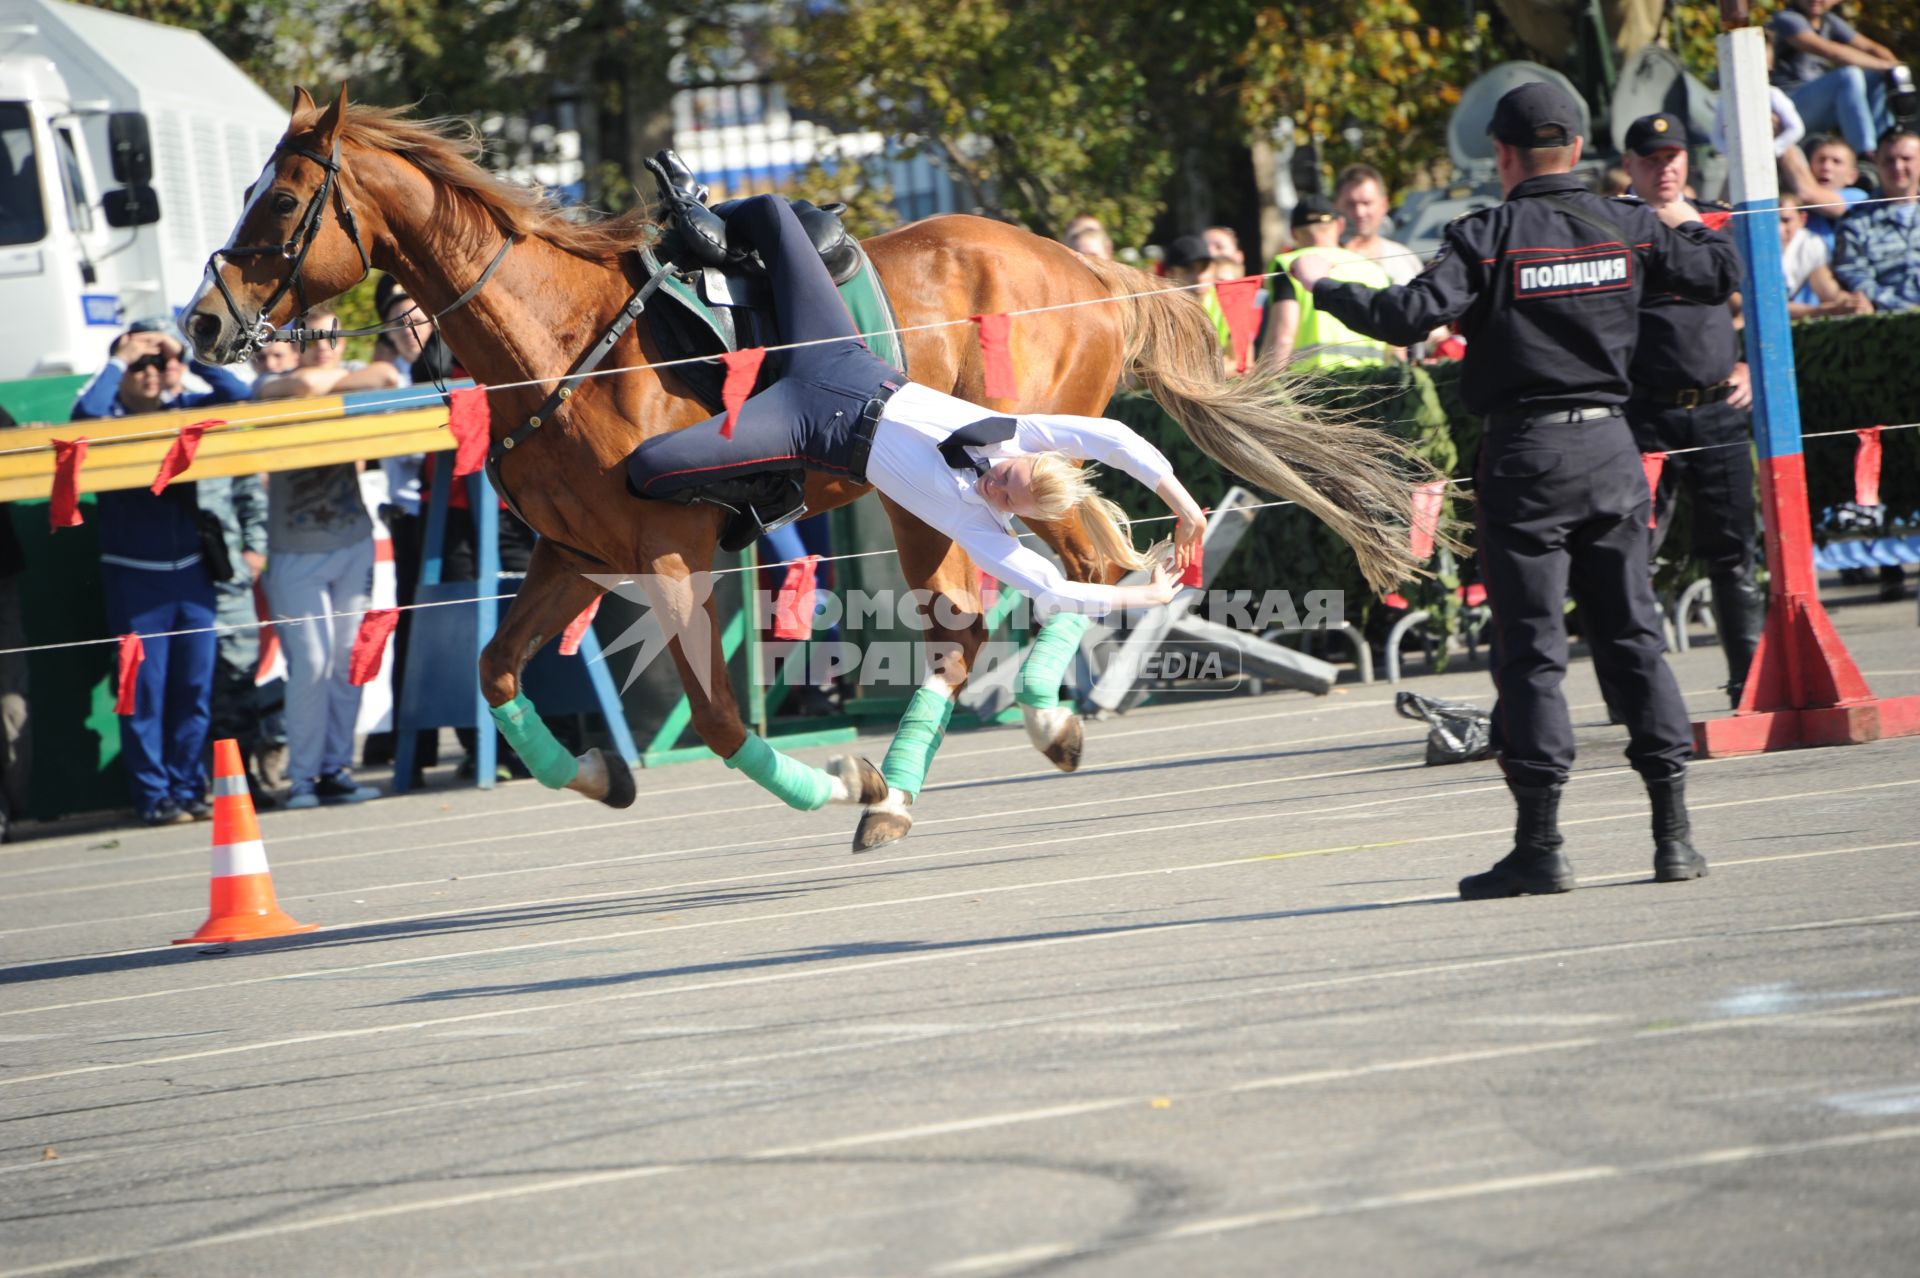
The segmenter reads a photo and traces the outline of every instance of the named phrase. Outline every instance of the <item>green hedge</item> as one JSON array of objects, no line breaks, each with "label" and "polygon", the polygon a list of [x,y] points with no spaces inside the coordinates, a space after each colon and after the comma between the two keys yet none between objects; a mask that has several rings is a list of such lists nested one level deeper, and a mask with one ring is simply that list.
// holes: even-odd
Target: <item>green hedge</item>
[{"label": "green hedge", "polygon": [[[1806,320],[1794,326],[1795,356],[1803,433],[1920,421],[1920,311],[1840,320]],[[1362,413],[1417,443],[1419,453],[1455,478],[1471,478],[1484,424],[1460,403],[1458,364],[1347,371],[1329,376],[1310,393],[1326,404]],[[1219,589],[1338,588],[1346,590],[1348,620],[1363,627],[1378,608],[1349,550],[1321,524],[1293,507],[1264,512],[1216,583]],[[1160,447],[1202,503],[1218,497],[1234,480],[1198,450],[1164,411],[1140,391],[1118,396],[1108,411]],[[1920,527],[1920,429],[1884,432],[1881,492],[1891,524]],[[1805,441],[1810,503],[1817,529],[1824,511],[1852,499],[1855,438],[1850,435]],[[1681,556],[1687,541],[1688,504],[1683,502],[1667,544],[1673,559],[1662,567],[1660,582],[1669,590],[1702,574]],[[1401,590],[1416,606],[1447,609],[1455,574],[1448,572],[1437,582],[1420,583]],[[1134,515],[1163,515],[1154,500],[1130,485],[1108,484],[1109,493]],[[1463,502],[1453,512],[1470,520],[1472,508]]]},{"label": "green hedge", "polygon": [[[1802,432],[1807,434],[1920,421],[1920,310],[1844,319],[1805,321],[1794,326],[1795,363],[1800,396]],[[1920,429],[1882,432],[1883,459],[1880,492],[1890,522],[1908,528],[1920,527]],[[1823,511],[1852,500],[1855,438],[1845,436],[1805,441],[1810,507],[1818,528]]]}]

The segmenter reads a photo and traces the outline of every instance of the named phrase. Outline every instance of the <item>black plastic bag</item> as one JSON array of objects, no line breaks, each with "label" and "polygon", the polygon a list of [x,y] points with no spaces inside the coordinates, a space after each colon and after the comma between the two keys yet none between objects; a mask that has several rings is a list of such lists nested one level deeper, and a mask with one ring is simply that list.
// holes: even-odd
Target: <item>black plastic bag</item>
[{"label": "black plastic bag", "polygon": [[1427,698],[1408,691],[1402,691],[1396,694],[1395,709],[1401,716],[1426,722],[1429,726],[1425,761],[1429,766],[1478,760],[1492,756],[1491,717],[1487,712],[1469,703]]}]

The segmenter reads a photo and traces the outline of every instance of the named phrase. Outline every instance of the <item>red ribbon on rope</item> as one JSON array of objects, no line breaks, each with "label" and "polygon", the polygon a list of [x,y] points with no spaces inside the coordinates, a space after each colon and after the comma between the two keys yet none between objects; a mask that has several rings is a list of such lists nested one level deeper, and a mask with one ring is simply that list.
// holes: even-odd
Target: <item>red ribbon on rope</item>
[{"label": "red ribbon on rope", "polygon": [[564,630],[558,645],[559,653],[564,656],[577,655],[586,634],[590,628],[600,606],[602,596],[596,596]]},{"label": "red ribbon on rope", "polygon": [[453,477],[458,478],[478,472],[483,468],[490,445],[491,421],[486,387],[477,386],[453,391],[451,395],[449,429],[458,443],[453,469]]},{"label": "red ribbon on rope", "polygon": [[984,365],[984,393],[988,398],[1018,399],[1017,381],[1010,348],[1010,316],[1003,313],[974,315],[970,318],[976,327]]},{"label": "red ribbon on rope", "polygon": [[116,715],[129,716],[135,714],[137,701],[137,680],[140,667],[144,660],[144,646],[139,634],[129,633],[120,637],[117,664],[117,692],[115,710]]},{"label": "red ribbon on rope", "polygon": [[726,373],[722,396],[726,416],[719,434],[724,439],[732,439],[739,411],[751,394],[758,377],[766,352],[764,348],[748,348],[743,350],[724,353],[722,360]]},{"label": "red ribbon on rope", "polygon": [[1700,222],[1709,229],[1717,231],[1724,229],[1730,222],[1734,212],[1728,210],[1701,210],[1700,215]]},{"label": "red ribbon on rope", "polygon": [[[1640,455],[1649,489],[1650,506],[1657,502],[1657,491],[1667,454],[1663,452],[1645,452]],[[1657,510],[1650,509],[1648,528],[1654,528],[1657,522]]]},{"label": "red ribbon on rope", "polygon": [[1221,282],[1215,285],[1217,301],[1228,327],[1237,373],[1243,374],[1247,371],[1253,342],[1258,326],[1257,299],[1264,282],[1256,275]]},{"label": "red ribbon on rope", "polygon": [[79,526],[84,522],[78,510],[78,477],[88,449],[88,438],[82,437],[72,441],[52,440],[55,464],[49,507],[50,530],[56,532],[63,528]]},{"label": "red ribbon on rope", "polygon": [[773,637],[777,640],[807,640],[811,637],[815,612],[816,567],[822,557],[811,554],[790,564],[775,601],[773,627]]},{"label": "red ribbon on rope", "polygon": [[1858,442],[1855,461],[1855,502],[1862,506],[1876,506],[1881,504],[1879,489],[1882,459],[1881,425],[1855,431]]},{"label": "red ribbon on rope", "polygon": [[1412,497],[1413,516],[1409,526],[1410,551],[1417,560],[1425,561],[1434,554],[1438,524],[1443,511],[1445,496],[1445,484],[1440,480],[1416,487]]},{"label": "red ribbon on rope", "polygon": [[222,420],[209,420],[181,426],[176,437],[162,461],[150,488],[153,495],[159,496],[171,481],[191,466],[205,432],[210,428],[225,425]]},{"label": "red ribbon on rope", "polygon": [[383,664],[386,644],[394,632],[399,616],[398,608],[370,609],[364,614],[353,643],[349,663],[349,680],[353,686],[363,686],[378,676]]}]

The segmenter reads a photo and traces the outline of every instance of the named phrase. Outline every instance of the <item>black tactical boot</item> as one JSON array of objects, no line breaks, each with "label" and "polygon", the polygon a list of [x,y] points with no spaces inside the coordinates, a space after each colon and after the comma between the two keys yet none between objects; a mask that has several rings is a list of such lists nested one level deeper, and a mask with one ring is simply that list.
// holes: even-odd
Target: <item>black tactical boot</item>
[{"label": "black tactical boot", "polygon": [[1737,709],[1741,702],[1748,673],[1764,627],[1765,613],[1765,593],[1749,574],[1717,574],[1712,577],[1712,604],[1716,630],[1727,662],[1729,679],[1727,687],[1732,707]]},{"label": "black tactical boot", "polygon": [[1561,851],[1563,840],[1557,828],[1557,816],[1562,787],[1557,785],[1541,787],[1510,786],[1518,808],[1514,849],[1487,871],[1461,879],[1458,892],[1463,900],[1493,899],[1521,895],[1562,893],[1575,888],[1576,880],[1572,867]]},{"label": "black tactical boot", "polygon": [[1656,882],[1679,882],[1705,877],[1708,872],[1708,862],[1690,844],[1690,823],[1685,804],[1685,774],[1677,774],[1668,778],[1646,782],[1653,810],[1652,828],[1655,842],[1654,875]]}]

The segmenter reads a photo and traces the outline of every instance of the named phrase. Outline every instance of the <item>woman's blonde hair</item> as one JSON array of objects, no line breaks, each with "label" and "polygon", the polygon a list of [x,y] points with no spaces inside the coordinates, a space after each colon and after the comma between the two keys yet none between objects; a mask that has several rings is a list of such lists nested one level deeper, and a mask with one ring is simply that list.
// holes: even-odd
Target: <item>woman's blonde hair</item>
[{"label": "woman's blonde hair", "polygon": [[1055,451],[1033,454],[1029,488],[1038,518],[1047,521],[1059,520],[1078,510],[1084,527],[1100,559],[1129,571],[1147,568],[1153,561],[1151,556],[1135,548],[1128,519],[1116,504],[1100,495],[1091,482],[1092,473],[1074,464],[1068,457]]}]

